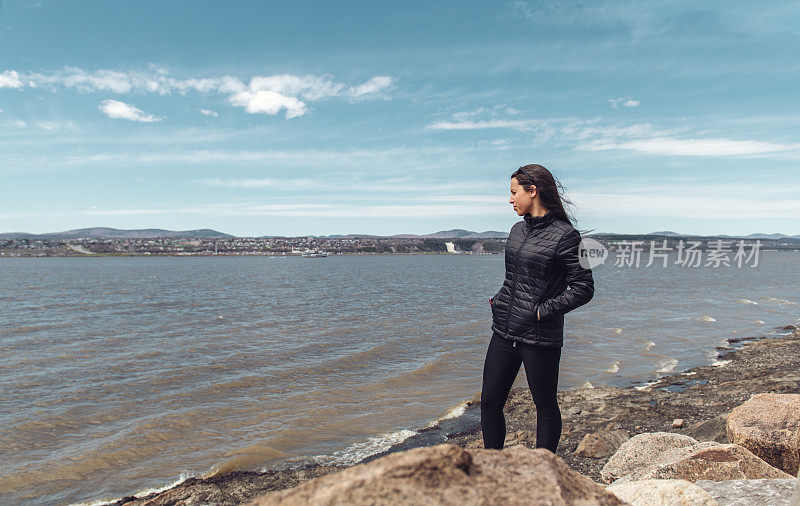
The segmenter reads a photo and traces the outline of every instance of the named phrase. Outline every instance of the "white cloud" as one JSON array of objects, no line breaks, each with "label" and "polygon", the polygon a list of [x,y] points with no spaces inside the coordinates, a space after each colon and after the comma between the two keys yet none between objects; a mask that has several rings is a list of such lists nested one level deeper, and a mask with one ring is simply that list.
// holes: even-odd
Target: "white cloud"
[{"label": "white cloud", "polygon": [[800,150],[800,144],[789,144],[749,140],[735,140],[720,138],[709,138],[681,139],[669,137],[656,137],[652,138],[622,141],[608,140],[597,140],[578,145],[576,149],[585,151],[628,150],[649,154],[679,156],[734,156],[766,154]]},{"label": "white cloud", "polygon": [[612,108],[617,109],[621,105],[629,108],[633,107],[637,107],[640,105],[640,101],[631,99],[629,96],[625,98],[608,99],[610,104],[611,104]]},{"label": "white cloud", "polygon": [[270,115],[275,115],[282,109],[286,109],[286,118],[292,118],[301,116],[306,113],[306,104],[295,97],[289,97],[273,91],[262,90],[254,92],[248,91],[243,91],[234,95],[229,98],[230,103],[235,106],[245,107],[246,111],[251,114],[260,113],[264,113]]},{"label": "white cloud", "polygon": [[232,106],[243,107],[251,114],[259,113],[274,115],[285,109],[287,118],[300,117],[308,112],[307,102],[313,102],[339,96],[362,97],[380,92],[392,86],[393,78],[389,76],[376,76],[357,86],[352,86],[336,81],[330,76],[279,74],[252,77],[247,84],[239,77],[227,75],[216,77],[191,78],[181,79],[172,77],[166,69],[151,65],[148,71],[123,71],[103,69],[90,72],[76,67],[66,67],[62,70],[40,73],[29,73],[21,75],[13,69],[0,74],[0,87],[29,87],[34,88],[43,87],[54,91],[60,88],[72,89],[83,93],[102,92],[111,92],[119,94],[138,93],[152,93],[163,95],[174,93],[185,95],[190,92],[215,93],[227,96]]},{"label": "white cloud", "polygon": [[200,113],[206,116],[214,117],[218,117],[218,113],[214,111],[206,109],[200,109]]},{"label": "white cloud", "polygon": [[23,85],[21,81],[17,72],[13,70],[3,72],[0,76],[0,89],[5,88],[21,88]]},{"label": "white cloud", "polygon": [[160,121],[165,118],[143,113],[143,111],[133,106],[120,101],[108,99],[100,103],[99,109],[110,118],[124,119],[141,122],[155,122]]},{"label": "white cloud", "polygon": [[358,97],[364,95],[378,93],[390,87],[393,83],[393,78],[389,76],[375,76],[366,82],[350,89],[350,94]]}]

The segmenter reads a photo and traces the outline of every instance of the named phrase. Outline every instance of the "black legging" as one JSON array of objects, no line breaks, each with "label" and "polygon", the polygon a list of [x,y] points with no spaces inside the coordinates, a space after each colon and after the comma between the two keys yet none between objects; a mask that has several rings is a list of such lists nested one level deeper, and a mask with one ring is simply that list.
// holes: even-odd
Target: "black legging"
[{"label": "black legging", "polygon": [[481,423],[485,448],[503,449],[506,433],[505,419],[503,409],[513,383],[523,362],[528,383],[536,409],[537,416],[536,447],[546,448],[555,453],[561,433],[562,422],[557,400],[558,371],[561,352],[561,348],[532,345],[519,342],[515,344],[495,334],[490,341],[484,365],[481,399]]}]

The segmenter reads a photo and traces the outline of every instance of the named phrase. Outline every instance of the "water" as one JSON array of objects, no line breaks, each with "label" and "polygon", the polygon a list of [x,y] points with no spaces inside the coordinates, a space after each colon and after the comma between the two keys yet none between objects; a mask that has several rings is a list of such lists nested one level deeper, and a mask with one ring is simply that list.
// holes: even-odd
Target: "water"
[{"label": "water", "polygon": [[[498,291],[504,273],[503,255],[373,255],[302,259],[261,257],[49,258],[0,260],[0,470],[0,503],[67,503],[117,498],[150,488],[160,488],[191,475],[199,477],[234,469],[260,469],[315,455],[348,463],[381,449],[444,416],[457,414],[465,401],[479,394],[484,354],[491,336],[489,298]],[[646,382],[666,373],[712,362],[727,337],[769,334],[778,326],[799,322],[800,252],[762,252],[757,268],[615,267],[612,260],[595,269],[596,296],[589,304],[567,315],[559,388],[579,387],[586,382],[619,386]],[[515,385],[526,384],[521,370]]]}]

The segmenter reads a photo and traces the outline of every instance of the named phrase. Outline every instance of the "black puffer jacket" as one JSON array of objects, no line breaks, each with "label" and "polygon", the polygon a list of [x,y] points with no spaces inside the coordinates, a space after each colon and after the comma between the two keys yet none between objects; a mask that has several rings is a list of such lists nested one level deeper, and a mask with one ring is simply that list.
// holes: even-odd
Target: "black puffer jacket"
[{"label": "black puffer jacket", "polygon": [[[555,217],[552,212],[547,212],[543,217],[533,217],[528,214],[512,227],[506,244],[505,257],[506,276],[502,288],[490,301],[493,318],[492,328],[493,332],[508,340],[553,347],[563,347],[564,314],[590,301],[594,293],[594,282],[591,270],[580,266],[578,252],[581,238],[579,232],[568,223]],[[537,322],[537,307],[541,318]]]}]

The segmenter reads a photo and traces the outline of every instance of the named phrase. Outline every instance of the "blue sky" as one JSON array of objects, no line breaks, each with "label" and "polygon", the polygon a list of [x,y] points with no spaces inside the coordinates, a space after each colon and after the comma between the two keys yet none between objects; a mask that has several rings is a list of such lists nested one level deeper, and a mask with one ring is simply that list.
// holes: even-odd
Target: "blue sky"
[{"label": "blue sky", "polygon": [[795,2],[594,2],[550,1],[474,2],[390,2],[5,1],[0,11],[0,230],[40,233],[92,226],[183,229],[212,228],[238,236],[427,233],[445,229],[506,230],[519,218],[508,203],[509,174],[523,163],[543,163],[561,180],[575,206],[578,229],[637,234],[661,230],[698,234],[800,233],[800,92],[800,10]]}]

